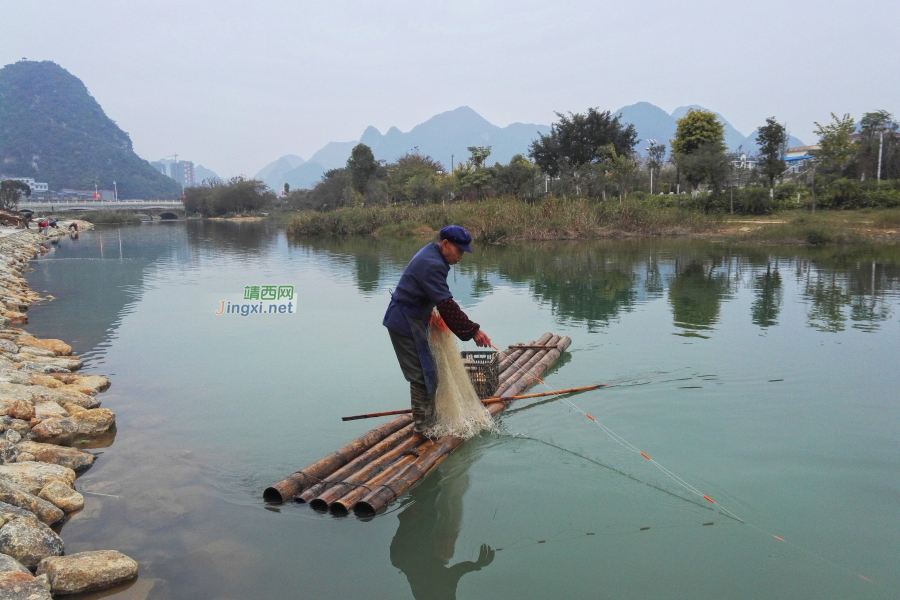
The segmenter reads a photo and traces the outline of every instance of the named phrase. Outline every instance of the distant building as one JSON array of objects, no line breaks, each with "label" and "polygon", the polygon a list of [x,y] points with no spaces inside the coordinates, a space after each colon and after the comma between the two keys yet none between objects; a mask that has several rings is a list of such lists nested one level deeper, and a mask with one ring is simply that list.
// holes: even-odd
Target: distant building
[{"label": "distant building", "polygon": [[152,162],[151,165],[163,174],[175,180],[184,187],[191,187],[195,184],[194,165],[191,161],[175,161],[164,159],[163,160]]},{"label": "distant building", "polygon": [[758,161],[752,157],[748,157],[746,153],[742,153],[740,156],[736,156],[734,160],[732,160],[732,164],[735,168],[740,169],[756,169]]},{"label": "distant building", "polygon": [[811,145],[807,146],[793,147],[787,149],[784,160],[787,167],[787,172],[792,173],[799,173],[804,170],[810,162],[821,149],[821,145]]},{"label": "distant building", "polygon": [[49,187],[47,183],[43,183],[37,182],[32,178],[10,177],[2,177],[0,180],[13,180],[20,181],[29,186],[32,194],[41,193],[39,194],[44,194],[49,191]]}]

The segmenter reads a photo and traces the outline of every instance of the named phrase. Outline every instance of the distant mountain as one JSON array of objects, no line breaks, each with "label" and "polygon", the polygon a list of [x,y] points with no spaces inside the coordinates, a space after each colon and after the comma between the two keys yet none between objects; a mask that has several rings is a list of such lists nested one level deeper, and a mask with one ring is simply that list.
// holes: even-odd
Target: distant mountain
[{"label": "distant mountain", "polygon": [[194,179],[196,184],[201,184],[204,180],[211,179],[220,179],[220,177],[213,171],[201,165],[197,165],[194,170]]},{"label": "distant mountain", "polygon": [[290,154],[282,157],[268,164],[257,173],[254,178],[265,182],[271,189],[276,190],[282,189],[285,182],[284,175],[288,172],[305,163],[304,159],[296,155]]},{"label": "distant mountain", "polygon": [[312,155],[308,161],[287,172],[283,176],[284,182],[289,183],[292,188],[301,189],[310,189],[321,179],[325,172],[331,169],[344,167],[353,147],[359,142],[351,141],[349,142],[331,142]]},{"label": "distant mountain", "polygon": [[94,185],[110,189],[116,181],[120,198],[175,198],[181,195],[181,186],[155,169],[134,153],[131,140],[105,113],[80,80],[55,63],[23,60],[0,68],[0,169],[3,175],[13,177],[31,177],[41,182],[47,182],[51,190],[60,190],[64,188],[93,189]]},{"label": "distant mountain", "polygon": [[[622,108],[614,114],[621,113],[624,121],[635,125],[639,135],[639,143],[636,148],[641,155],[646,155],[647,139],[654,139],[659,143],[664,143],[667,147],[667,157],[671,150],[671,140],[674,139],[678,121],[691,109],[709,110],[699,105],[693,105],[678,107],[670,114],[647,102],[641,102]],[[736,130],[724,116],[714,111],[709,111],[714,113],[723,125],[725,143],[730,151],[737,151],[739,147],[744,152],[750,154],[758,151],[758,146],[755,141],[757,134],[756,130],[747,136]],[[793,136],[789,136],[788,147],[804,145],[802,141]]]},{"label": "distant mountain", "polygon": [[[451,166],[451,160],[456,163],[469,157],[467,147],[491,145],[492,149],[488,162],[506,163],[516,154],[527,154],[532,141],[551,130],[548,125],[514,123],[503,128],[493,125],[469,107],[465,106],[434,116],[405,133],[393,126],[384,134],[374,127],[368,127],[357,142],[331,142],[317,152],[305,163],[285,173],[282,179],[294,188],[313,188],[327,170],[344,166],[354,145],[363,143],[371,147],[376,159],[392,162],[407,152],[417,151],[441,161],[448,170]],[[678,121],[690,108],[703,109],[697,105],[679,107],[670,114],[649,102],[640,102],[614,111],[613,115],[622,114],[622,122],[635,124],[640,140],[635,150],[646,156],[647,139],[655,139],[658,143],[665,144],[670,152]],[[719,113],[715,113],[724,126],[725,144],[733,151],[742,146],[742,150],[749,153],[758,150],[755,141],[756,131],[748,137],[738,131]],[[804,145],[798,138],[789,137],[788,146]]]}]

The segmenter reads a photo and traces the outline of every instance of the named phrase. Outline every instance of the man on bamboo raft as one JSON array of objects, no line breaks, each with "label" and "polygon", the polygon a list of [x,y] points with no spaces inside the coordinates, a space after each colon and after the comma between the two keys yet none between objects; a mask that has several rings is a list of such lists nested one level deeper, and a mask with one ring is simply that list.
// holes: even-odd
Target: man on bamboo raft
[{"label": "man on bamboo raft", "polygon": [[410,260],[395,289],[382,323],[387,329],[404,377],[410,384],[411,406],[415,432],[421,436],[434,424],[434,399],[437,388],[437,370],[428,344],[427,330],[432,311],[435,307],[450,330],[462,341],[474,340],[478,346],[487,347],[491,344],[490,338],[481,330],[479,324],[470,320],[453,299],[447,281],[450,266],[459,262],[465,252],[471,252],[471,234],[461,227],[452,225],[440,230],[440,242],[427,244]]}]

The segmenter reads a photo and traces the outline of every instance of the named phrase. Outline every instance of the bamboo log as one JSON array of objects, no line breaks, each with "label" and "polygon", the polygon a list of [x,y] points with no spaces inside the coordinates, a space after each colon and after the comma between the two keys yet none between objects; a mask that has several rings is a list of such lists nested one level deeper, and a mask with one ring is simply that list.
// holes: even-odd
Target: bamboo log
[{"label": "bamboo log", "polygon": [[[500,370],[500,380],[504,380],[504,375],[509,376],[509,374],[516,371],[509,371],[510,367],[515,363],[522,362],[527,362],[533,353],[523,359],[523,356],[530,351],[524,348],[523,350],[519,351],[518,350],[509,356],[509,360],[499,362],[498,366]],[[552,335],[550,332],[546,332],[538,339],[528,343],[531,344],[545,344],[551,339]]]},{"label": "bamboo log", "polygon": [[[502,397],[513,396],[517,394],[509,392],[513,385],[519,382],[524,374],[528,373],[534,366],[544,358],[551,353],[557,352],[559,348],[555,349],[546,351],[535,351],[529,360],[523,365],[517,365],[512,368],[517,368],[520,375],[519,377],[512,377],[502,384],[494,395]],[[552,343],[558,343],[560,336],[555,335],[550,338]]]},{"label": "bamboo log", "polygon": [[[328,506],[331,513],[337,515],[345,515],[350,512],[358,501],[373,490],[382,486],[385,481],[389,481],[399,476],[416,460],[417,456],[405,452],[395,458],[393,462],[382,465],[383,469],[376,475],[332,502]],[[427,440],[417,448],[419,452],[426,450],[435,442]]]},{"label": "bamboo log", "polygon": [[[503,352],[507,353],[503,356],[498,356],[498,369],[501,374],[514,362],[522,355],[525,350],[521,349],[513,350],[514,349],[509,349]],[[536,343],[533,339],[529,344]]]},{"label": "bamboo log", "polygon": [[445,459],[453,450],[462,444],[464,440],[453,436],[444,436],[422,451],[420,456],[412,461],[410,465],[400,470],[396,476],[382,481],[378,487],[370,492],[355,504],[353,509],[355,514],[360,517],[371,517],[383,510],[386,506],[419,481],[432,469]]},{"label": "bamboo log", "polygon": [[[511,397],[502,398],[498,396],[488,398],[480,400],[483,404],[487,405],[501,401],[510,402],[508,401],[516,400],[565,394],[591,390],[611,385],[609,384],[594,384],[594,385],[544,392],[518,395]],[[400,409],[398,410],[341,417],[343,421],[348,421],[411,413],[411,409]],[[336,479],[337,473],[329,478],[330,479]],[[307,493],[305,490],[301,496]]]},{"label": "bamboo log", "polygon": [[316,462],[301,471],[296,472],[285,479],[264,490],[264,501],[271,503],[281,503],[294,497],[307,487],[314,484],[330,475],[380,441],[411,423],[411,418],[404,415],[391,420],[353,440],[335,452]]},{"label": "bamboo log", "polygon": [[568,347],[571,343],[571,338],[564,336],[559,339],[557,348],[548,352],[544,357],[533,365],[529,365],[525,374],[515,382],[508,386],[505,392],[497,395],[505,397],[512,397],[530,386],[546,372],[546,371],[561,355]]},{"label": "bamboo log", "polygon": [[520,344],[518,345],[511,345],[510,348],[533,349],[551,349],[557,346],[554,344]]},{"label": "bamboo log", "polygon": [[397,446],[412,435],[414,424],[410,424],[376,444],[346,465],[328,476],[325,480],[307,488],[293,499],[302,503],[308,502],[330,487],[342,482],[371,462]]},{"label": "bamboo log", "polygon": [[[500,380],[507,381],[513,377],[517,377],[521,372],[521,368],[530,361],[537,355],[544,355],[548,350],[540,349],[533,349],[531,350],[524,350],[517,360],[509,365],[505,371],[501,373]],[[544,335],[540,339],[548,342],[558,339],[558,336],[544,334],[549,336],[544,340]]]}]

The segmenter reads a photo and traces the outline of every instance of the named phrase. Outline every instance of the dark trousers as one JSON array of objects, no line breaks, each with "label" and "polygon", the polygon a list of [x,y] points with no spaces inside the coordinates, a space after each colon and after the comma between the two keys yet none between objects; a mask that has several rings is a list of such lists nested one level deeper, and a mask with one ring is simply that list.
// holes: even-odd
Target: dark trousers
[{"label": "dark trousers", "polygon": [[428,396],[424,375],[414,341],[411,337],[407,337],[388,330],[389,335],[403,375],[410,385],[411,405],[412,414],[415,424],[414,428],[417,432],[422,433],[434,424],[434,398]]}]

